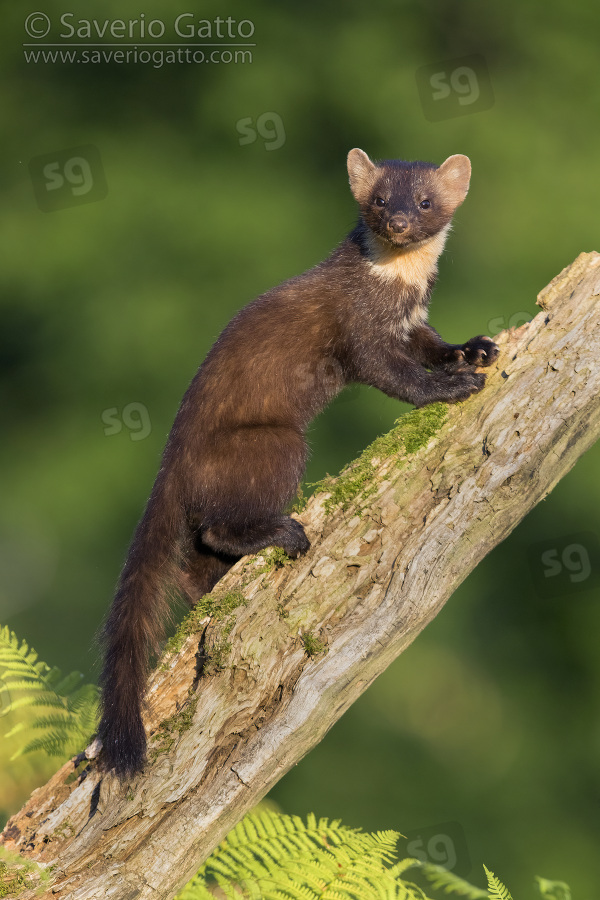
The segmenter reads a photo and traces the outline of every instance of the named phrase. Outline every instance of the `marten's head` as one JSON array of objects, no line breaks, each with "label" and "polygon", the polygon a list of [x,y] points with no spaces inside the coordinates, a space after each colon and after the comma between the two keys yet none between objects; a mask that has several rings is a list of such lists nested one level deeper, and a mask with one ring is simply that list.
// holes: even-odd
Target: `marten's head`
[{"label": "marten's head", "polygon": [[390,245],[399,249],[406,248],[433,237],[449,224],[456,209],[465,199],[469,186],[471,166],[468,156],[452,155],[439,167],[429,163],[386,160],[375,165],[362,150],[355,148],[348,155],[348,170],[351,190],[360,207],[362,217],[373,233]]}]

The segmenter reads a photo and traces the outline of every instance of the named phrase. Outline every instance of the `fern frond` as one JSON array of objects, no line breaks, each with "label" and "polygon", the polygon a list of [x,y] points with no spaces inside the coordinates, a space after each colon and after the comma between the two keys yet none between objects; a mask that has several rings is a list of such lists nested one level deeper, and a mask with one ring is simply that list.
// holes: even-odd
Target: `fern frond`
[{"label": "fern frond", "polygon": [[484,865],[484,869],[488,880],[488,891],[490,900],[512,900],[512,897],[509,891],[501,881]]},{"label": "fern frond", "polygon": [[69,736],[62,732],[57,731],[45,733],[43,737],[37,738],[28,742],[12,755],[11,760],[12,761],[25,754],[34,752],[39,750],[53,757],[65,756],[65,747],[69,747]]},{"label": "fern frond", "polygon": [[[484,866],[488,884],[487,890],[474,886],[441,866],[410,857],[389,865],[400,835],[394,831],[382,831],[371,834],[342,826],[340,820],[317,819],[311,813],[304,822],[300,817],[281,814],[269,808],[259,807],[244,818],[227,836],[195,876],[177,896],[176,900],[211,900],[215,895],[227,900],[431,900],[423,888],[405,879],[405,872],[411,868],[419,869],[436,890],[468,900],[513,900],[510,892],[494,874]],[[537,878],[538,887],[542,900],[572,900],[567,884]]]},{"label": "fern frond", "polygon": [[56,728],[62,732],[74,732],[79,731],[79,723],[70,716],[60,715],[39,717],[34,720],[29,727],[35,730],[39,729],[48,730],[46,729]]},{"label": "fern frond", "polygon": [[57,670],[57,682],[52,683],[53,688],[56,693],[62,696],[67,696],[72,695],[77,688],[81,687],[83,677],[82,673],[75,671],[63,678],[59,670]]},{"label": "fern frond", "polygon": [[292,884],[284,889],[276,889],[270,892],[267,888],[261,896],[266,900],[315,900],[315,893],[308,888],[301,885],[296,885]]},{"label": "fern frond", "polygon": [[58,692],[56,688],[57,683],[60,683],[62,676],[61,670],[57,667],[50,667],[45,663],[43,663],[47,670],[46,674],[44,676],[44,680],[47,685],[52,687],[56,691]]},{"label": "fern frond", "polygon": [[252,900],[333,900],[429,900],[421,889],[403,881],[393,867],[387,865],[395,859],[395,848],[400,834],[394,831],[382,831],[371,834],[342,826],[339,820],[318,819],[310,814],[305,823],[299,816],[289,816],[262,809],[248,814],[230,833],[179,896],[177,900],[201,900],[210,881],[216,884],[225,897],[240,900],[240,896]]},{"label": "fern frond", "polygon": [[7,626],[0,627],[0,669],[5,668],[9,670],[14,667],[22,671],[31,672],[34,677],[50,668],[43,662],[38,662],[38,656],[35,650],[29,648],[25,641],[20,642],[14,632],[10,631]]},{"label": "fern frond", "polygon": [[421,860],[414,858],[406,858],[399,861],[392,867],[395,872],[399,875],[403,874],[407,869],[414,867],[421,867],[424,865]]},{"label": "fern frond", "polygon": [[540,897],[544,900],[571,900],[571,894],[570,887],[564,882],[551,881],[547,879],[536,876],[536,884]]},{"label": "fern frond", "polygon": [[434,889],[441,889],[448,894],[454,894],[467,900],[489,900],[489,891],[476,887],[442,866],[431,863],[424,863],[417,860],[416,864],[430,883]]},{"label": "fern frond", "polygon": [[28,708],[42,707],[53,712],[28,719],[20,718],[4,737],[11,737],[24,731],[42,731],[41,736],[24,741],[12,757],[13,760],[26,753],[42,750],[53,756],[70,756],[84,746],[95,730],[98,711],[98,689],[93,685],[82,685],[82,675],[75,671],[64,677],[59,667],[51,667],[38,659],[38,654],[24,641],[20,641],[14,633],[5,626],[0,628],[0,687],[9,690],[10,702],[3,708],[3,716]]},{"label": "fern frond", "polygon": [[23,677],[23,675],[13,670],[9,672],[7,671],[1,673],[0,678],[3,685],[13,691],[24,690],[28,690],[48,692],[48,685],[44,679],[44,675],[33,677]]},{"label": "fern frond", "polygon": [[[7,714],[23,707],[42,707],[60,709],[65,709],[65,699],[59,697],[53,693],[47,691],[43,691],[33,688],[31,693],[13,700],[6,706],[5,711]],[[13,691],[17,690],[22,691],[29,690],[25,687],[13,688]]]}]

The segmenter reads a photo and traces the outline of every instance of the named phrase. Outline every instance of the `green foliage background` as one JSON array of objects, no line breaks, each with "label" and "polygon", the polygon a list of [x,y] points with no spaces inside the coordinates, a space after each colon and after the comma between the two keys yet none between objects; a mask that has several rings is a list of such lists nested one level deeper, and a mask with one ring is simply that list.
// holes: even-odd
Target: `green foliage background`
[{"label": "green foliage background", "polygon": [[[491,331],[491,321],[535,311],[535,294],[582,250],[598,249],[600,186],[597,175],[600,93],[597,8],[586,0],[494,3],[427,0],[321,2],[183,3],[92,2],[74,12],[85,18],[172,18],[185,10],[204,20],[227,15],[255,22],[252,65],[25,65],[23,53],[25,7],[3,5],[0,104],[4,124],[0,146],[0,407],[0,619],[63,671],[79,670],[95,681],[99,659],[95,637],[182,393],[217,334],[237,309],[262,291],[322,259],[352,226],[356,214],[344,171],[347,149],[359,145],[373,156],[440,161],[453,152],[467,153],[473,161],[473,185],[442,260],[430,320],[452,342]],[[599,531],[598,446],[465,582],[441,615],[331,731],[323,743],[272,791],[286,812],[342,817],[347,825],[405,830],[458,821],[466,834],[471,861],[485,860],[507,883],[520,884],[535,870],[570,883],[577,898],[593,895],[599,824],[600,607],[594,589],[544,600],[536,594],[526,556],[533,544],[556,546],[571,534]],[[312,428],[309,482],[335,472],[398,416],[401,406],[371,390],[352,390],[334,403]],[[36,204],[27,166],[31,157],[93,143],[101,153],[109,191],[102,201],[45,214]],[[490,70],[495,100],[492,108],[432,123],[423,114],[414,76],[420,66],[482,53]],[[8,739],[0,745],[0,808],[5,818],[56,763],[29,758],[7,765],[14,748]],[[134,402],[147,407],[152,432],[143,440],[131,440],[129,430],[105,436],[102,413]],[[262,139],[241,147],[236,122],[277,112],[287,132],[284,146],[268,152]],[[39,7],[55,20],[67,9],[52,1]]]}]

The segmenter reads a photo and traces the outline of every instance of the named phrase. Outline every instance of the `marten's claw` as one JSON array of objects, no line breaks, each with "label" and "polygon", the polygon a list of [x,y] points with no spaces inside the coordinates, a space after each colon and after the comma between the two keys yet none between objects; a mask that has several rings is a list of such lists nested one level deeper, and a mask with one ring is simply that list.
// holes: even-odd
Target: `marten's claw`
[{"label": "marten's claw", "polygon": [[467,363],[471,366],[489,366],[496,360],[499,354],[499,348],[489,337],[480,335],[471,339],[463,345],[462,349]]}]

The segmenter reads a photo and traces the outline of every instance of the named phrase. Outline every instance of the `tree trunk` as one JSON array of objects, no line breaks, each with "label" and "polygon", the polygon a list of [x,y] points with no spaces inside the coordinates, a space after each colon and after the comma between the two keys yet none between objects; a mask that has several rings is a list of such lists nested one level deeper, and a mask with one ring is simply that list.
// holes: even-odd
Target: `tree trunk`
[{"label": "tree trunk", "polygon": [[189,623],[179,650],[168,653],[150,679],[147,716],[151,760],[143,774],[122,787],[113,777],[99,775],[95,762],[68,762],[6,825],[0,843],[54,869],[41,897],[65,900],[166,900],[174,895],[240,818],[323,737],[336,720],[425,627],[472,569],[548,493],[598,437],[600,429],[600,253],[582,254],[538,296],[542,311],[530,322],[496,338],[502,351],[483,392],[456,406],[435,405],[403,416],[398,426],[311,500],[300,516],[313,543],[308,555],[297,562],[283,562],[269,553],[239,561]]}]

